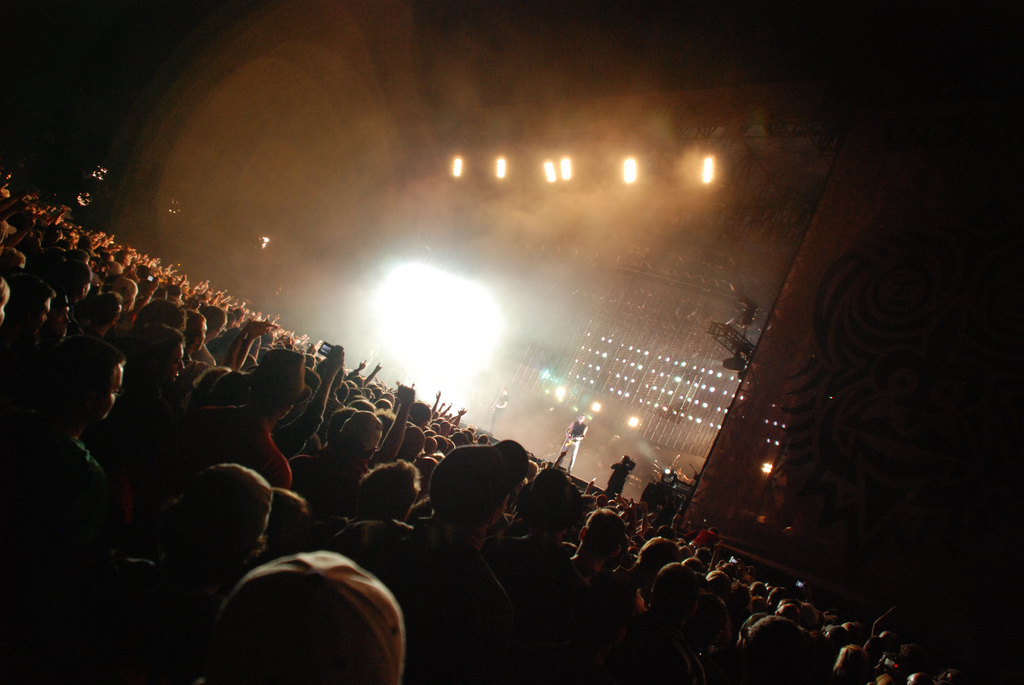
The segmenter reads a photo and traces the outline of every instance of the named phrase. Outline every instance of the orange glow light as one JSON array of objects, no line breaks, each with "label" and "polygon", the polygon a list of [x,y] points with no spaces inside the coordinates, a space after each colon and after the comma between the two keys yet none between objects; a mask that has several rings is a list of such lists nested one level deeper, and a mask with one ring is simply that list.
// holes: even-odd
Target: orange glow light
[{"label": "orange glow light", "polygon": [[626,184],[633,184],[637,179],[637,164],[635,158],[627,158],[624,163],[623,168],[623,178]]}]

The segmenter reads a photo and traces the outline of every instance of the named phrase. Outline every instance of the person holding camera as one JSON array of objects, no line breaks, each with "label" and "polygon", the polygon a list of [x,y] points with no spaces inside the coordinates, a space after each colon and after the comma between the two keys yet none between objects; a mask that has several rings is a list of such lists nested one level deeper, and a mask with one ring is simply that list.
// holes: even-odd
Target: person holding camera
[{"label": "person holding camera", "polygon": [[621,460],[611,467],[612,472],[605,490],[605,493],[609,499],[613,499],[621,494],[629,474],[636,467],[636,462],[631,459],[628,455],[624,455]]}]

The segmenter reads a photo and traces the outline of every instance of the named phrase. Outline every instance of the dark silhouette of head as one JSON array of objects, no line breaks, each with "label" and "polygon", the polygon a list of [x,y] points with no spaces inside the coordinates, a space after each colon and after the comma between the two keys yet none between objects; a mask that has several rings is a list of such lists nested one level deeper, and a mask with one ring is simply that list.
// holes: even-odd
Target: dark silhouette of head
[{"label": "dark silhouette of head", "polygon": [[430,485],[430,497],[437,519],[455,526],[479,527],[487,524],[503,506],[507,496],[507,471],[499,453],[494,447],[478,446],[465,446],[454,449],[434,470]]},{"label": "dark silhouette of head", "polygon": [[382,521],[393,520],[404,521],[412,505],[419,493],[419,472],[413,464],[403,461],[394,461],[374,468],[364,475],[360,482],[359,495],[356,518],[362,520],[375,520]]}]

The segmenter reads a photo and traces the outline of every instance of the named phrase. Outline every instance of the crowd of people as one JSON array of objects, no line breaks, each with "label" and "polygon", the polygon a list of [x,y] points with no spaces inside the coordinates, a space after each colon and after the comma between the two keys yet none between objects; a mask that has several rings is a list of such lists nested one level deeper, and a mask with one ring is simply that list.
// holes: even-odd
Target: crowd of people
[{"label": "crowd of people", "polygon": [[515,440],[496,440],[469,424],[439,394],[424,403],[411,386],[382,382],[380,366],[347,368],[344,348],[320,349],[224,292],[190,279],[102,233],[73,224],[65,208],[42,206],[32,194],[5,192],[0,200],[0,429],[3,626],[0,682],[204,683],[532,683],[756,685],[766,683],[861,685],[871,682],[917,685],[969,682],[942,659],[885,628],[891,612],[869,626],[815,605],[807,589],[767,584],[742,559],[721,559],[719,530],[684,530],[677,500],[655,508],[589,487],[579,488],[565,471],[535,459]]}]

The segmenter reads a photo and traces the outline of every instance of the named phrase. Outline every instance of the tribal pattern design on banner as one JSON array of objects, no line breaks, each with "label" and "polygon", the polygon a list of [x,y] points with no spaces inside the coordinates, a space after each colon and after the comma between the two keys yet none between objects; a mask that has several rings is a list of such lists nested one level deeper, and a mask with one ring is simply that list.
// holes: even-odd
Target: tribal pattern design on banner
[{"label": "tribal pattern design on banner", "polygon": [[1024,336],[1024,241],[1019,230],[1009,231],[998,205],[981,212],[974,226],[902,229],[883,240],[858,246],[835,262],[822,281],[816,297],[813,325],[817,352],[791,380],[785,411],[790,414],[787,461],[807,474],[799,496],[824,496],[818,525],[845,524],[848,567],[867,562],[884,542],[893,542],[911,560],[921,545],[939,545],[955,555],[960,542],[979,526],[1013,529],[1021,519],[1020,492],[1011,489],[1020,479],[1018,434],[1010,429],[1021,424]]}]

